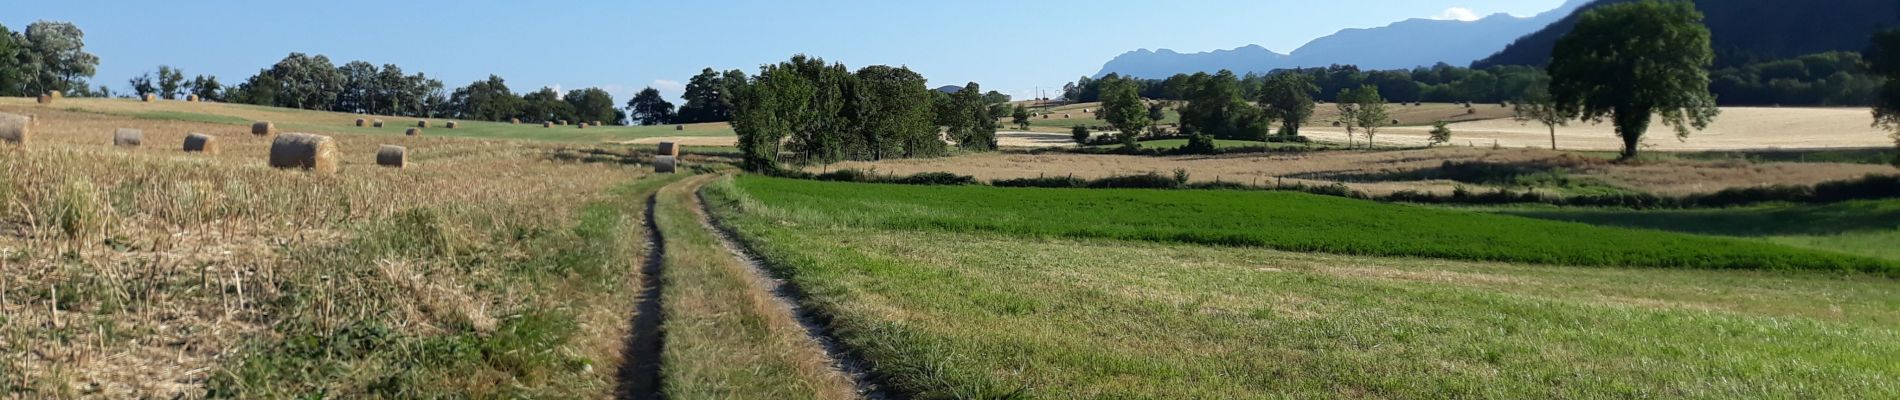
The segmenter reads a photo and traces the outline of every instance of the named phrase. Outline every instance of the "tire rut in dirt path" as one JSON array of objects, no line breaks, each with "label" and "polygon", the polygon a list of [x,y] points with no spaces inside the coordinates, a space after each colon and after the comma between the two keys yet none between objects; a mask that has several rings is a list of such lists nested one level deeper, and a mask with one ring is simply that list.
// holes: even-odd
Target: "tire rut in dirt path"
[{"label": "tire rut in dirt path", "polygon": [[644,229],[648,243],[648,250],[641,269],[640,288],[640,298],[631,325],[630,333],[622,351],[622,363],[616,375],[618,379],[615,398],[622,400],[651,400],[664,398],[660,381],[662,356],[664,343],[661,328],[663,320],[662,297],[662,278],[665,255],[665,241],[655,219],[658,193],[648,196],[644,213]]},{"label": "tire rut in dirt path", "polygon": [[733,233],[715,218],[699,190],[704,183],[714,179],[699,179],[687,183],[692,193],[693,208],[701,224],[731,255],[748,269],[759,283],[784,310],[794,317],[806,335],[819,345],[835,367],[855,386],[857,392],[862,398],[877,400],[910,398],[909,396],[887,390],[880,377],[871,371],[868,364],[854,351],[846,347],[833,333],[830,328],[829,317],[802,306],[798,299],[803,297],[802,291],[793,284],[777,277],[761,263],[760,258]]}]

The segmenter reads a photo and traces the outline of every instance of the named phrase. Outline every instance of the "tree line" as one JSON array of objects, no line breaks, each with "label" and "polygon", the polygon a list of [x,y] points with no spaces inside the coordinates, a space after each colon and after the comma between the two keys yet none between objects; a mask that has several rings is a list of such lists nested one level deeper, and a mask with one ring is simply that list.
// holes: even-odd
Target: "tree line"
[{"label": "tree line", "polygon": [[[1342,92],[1368,85],[1378,87],[1385,97],[1397,102],[1474,103],[1498,103],[1512,100],[1548,83],[1549,75],[1543,68],[1509,65],[1476,69],[1441,64],[1407,70],[1364,70],[1352,65],[1277,70],[1266,74],[1251,73],[1237,77],[1238,89],[1243,97],[1257,98],[1273,76],[1284,74],[1306,75],[1319,89],[1315,95],[1318,101],[1340,102]],[[1886,78],[1874,72],[1860,53],[1830,52],[1777,60],[1751,61],[1709,71],[1715,81],[1710,90],[1721,105],[1854,106],[1869,106]],[[1166,79],[1135,79],[1138,91],[1145,98],[1165,100],[1187,100],[1193,74],[1178,74]],[[1112,73],[1099,79],[1084,77],[1065,85],[1062,99],[1079,102],[1101,102],[1101,82],[1126,78]]]},{"label": "tree line", "polygon": [[983,93],[974,81],[952,92],[928,89],[926,78],[908,68],[874,65],[853,71],[842,64],[828,63],[820,58],[797,55],[784,62],[762,66],[755,76],[729,72],[722,74],[721,98],[730,100],[732,121],[746,170],[763,172],[780,170],[785,155],[804,163],[824,163],[845,160],[875,160],[946,155],[954,147],[970,151],[994,151],[999,118],[1009,111],[1008,97],[995,92]]}]

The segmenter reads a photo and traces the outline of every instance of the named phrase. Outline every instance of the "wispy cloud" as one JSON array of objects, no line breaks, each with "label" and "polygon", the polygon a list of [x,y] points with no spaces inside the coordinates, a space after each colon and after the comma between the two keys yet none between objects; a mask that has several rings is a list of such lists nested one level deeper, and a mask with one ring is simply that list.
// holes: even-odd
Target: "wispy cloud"
[{"label": "wispy cloud", "polygon": [[1471,9],[1463,7],[1451,7],[1432,17],[1432,19],[1443,20],[1470,21],[1474,21],[1480,19],[1479,15]]}]

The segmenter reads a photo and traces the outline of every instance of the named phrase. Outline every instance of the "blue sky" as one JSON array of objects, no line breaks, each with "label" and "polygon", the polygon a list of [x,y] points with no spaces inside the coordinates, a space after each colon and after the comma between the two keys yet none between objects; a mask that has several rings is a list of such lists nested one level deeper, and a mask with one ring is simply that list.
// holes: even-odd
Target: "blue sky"
[{"label": "blue sky", "polygon": [[703,67],[748,70],[803,52],[856,67],[874,64],[906,65],[928,77],[933,86],[978,81],[985,88],[1028,97],[1037,87],[1051,91],[1081,75],[1091,75],[1115,55],[1139,48],[1203,51],[1258,44],[1282,53],[1340,29],[1379,26],[1409,18],[1447,18],[1505,13],[1531,15],[1559,6],[1560,0],[1185,0],[1162,1],[996,0],[613,1],[369,0],[294,1],[222,0],[162,1],[126,0],[20,0],[10,2],[0,22],[16,32],[35,20],[71,20],[87,32],[87,49],[103,59],[94,83],[124,91],[126,79],[167,64],[235,84],[294,51],[326,55],[339,64],[352,60],[398,64],[408,73],[424,72],[456,88],[497,73],[519,93],[550,85],[567,89],[592,86],[609,89],[621,100],[649,85],[676,96],[682,83]]}]

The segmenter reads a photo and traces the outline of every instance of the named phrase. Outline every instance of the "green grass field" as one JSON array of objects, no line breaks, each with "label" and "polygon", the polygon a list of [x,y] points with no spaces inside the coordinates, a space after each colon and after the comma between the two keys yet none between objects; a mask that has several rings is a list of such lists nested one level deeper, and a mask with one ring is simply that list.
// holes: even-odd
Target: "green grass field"
[{"label": "green grass field", "polygon": [[[1689,241],[1739,252],[1794,254],[1773,245],[1451,212],[1430,212],[1301,196],[1179,192],[1043,191],[832,184],[743,177],[705,191],[716,212],[741,231],[782,275],[808,292],[807,305],[827,313],[845,343],[859,349],[897,389],[924,398],[1866,398],[1900,394],[1900,299],[1892,280],[1840,274],[1718,270],[1602,268],[1336,255],[1145,240],[1175,237],[1182,227],[1320,236],[1343,243],[1384,244],[1435,242],[1491,248],[1531,245],[1541,252],[1569,251],[1535,244],[1536,228],[1559,228],[1583,249],[1618,240]],[[1467,243],[1475,234],[1498,235],[1483,243]],[[1339,218],[1301,216],[1317,210]],[[1231,212],[1239,208],[1283,211]]]},{"label": "green grass field", "polygon": [[789,217],[805,223],[838,223],[892,229],[916,229],[1003,234],[1024,237],[1099,238],[1239,246],[1354,255],[1399,256],[1588,266],[1859,271],[1883,274],[1900,273],[1898,262],[1740,240],[1543,220],[1283,192],[1032,189],[977,187],[870,186],[741,176],[737,185],[773,207],[799,211]]},{"label": "green grass field", "polygon": [[1768,205],[1740,208],[1689,210],[1661,210],[1567,209],[1543,207],[1497,210],[1501,213],[1528,217],[1602,225],[1753,239],[1792,246],[1900,260],[1900,200],[1862,201],[1825,205]]}]

